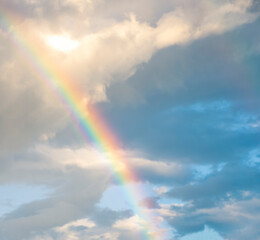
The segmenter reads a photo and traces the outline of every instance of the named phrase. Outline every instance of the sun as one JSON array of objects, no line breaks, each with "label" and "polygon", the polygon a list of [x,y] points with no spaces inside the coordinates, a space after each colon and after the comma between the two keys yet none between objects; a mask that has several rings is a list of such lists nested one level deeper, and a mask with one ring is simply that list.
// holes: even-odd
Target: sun
[{"label": "sun", "polygon": [[79,42],[75,40],[72,40],[69,36],[63,35],[51,35],[53,36],[48,36],[46,39],[48,45],[52,48],[57,51],[64,52],[69,52],[75,49],[79,46]]}]

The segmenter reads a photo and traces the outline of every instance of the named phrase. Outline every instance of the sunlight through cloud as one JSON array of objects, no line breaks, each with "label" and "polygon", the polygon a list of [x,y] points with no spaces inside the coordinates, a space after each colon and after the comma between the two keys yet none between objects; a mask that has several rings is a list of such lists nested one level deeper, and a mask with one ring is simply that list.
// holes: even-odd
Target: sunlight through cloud
[{"label": "sunlight through cloud", "polygon": [[53,36],[48,36],[46,39],[48,45],[52,48],[57,51],[64,52],[69,52],[75,49],[79,46],[79,42],[75,40],[72,40],[69,36],[55,35],[51,35]]}]

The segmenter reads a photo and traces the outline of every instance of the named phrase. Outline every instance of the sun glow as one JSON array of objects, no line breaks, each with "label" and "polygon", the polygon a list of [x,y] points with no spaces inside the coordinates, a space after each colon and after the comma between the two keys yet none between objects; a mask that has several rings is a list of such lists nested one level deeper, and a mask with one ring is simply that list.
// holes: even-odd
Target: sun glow
[{"label": "sun glow", "polygon": [[75,40],[73,40],[68,36],[59,35],[55,35],[53,36],[48,36],[46,39],[48,45],[52,48],[57,51],[64,52],[69,52],[73,50],[79,46],[79,42]]}]

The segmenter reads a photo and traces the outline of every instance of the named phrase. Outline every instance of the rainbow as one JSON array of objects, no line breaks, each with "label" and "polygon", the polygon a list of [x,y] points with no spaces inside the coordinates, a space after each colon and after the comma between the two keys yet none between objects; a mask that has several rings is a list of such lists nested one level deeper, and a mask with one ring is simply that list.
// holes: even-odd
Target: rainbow
[{"label": "rainbow", "polygon": [[155,216],[152,216],[139,205],[138,200],[143,194],[143,190],[136,187],[134,188],[130,187],[127,183],[134,182],[138,182],[139,178],[135,172],[130,166],[125,159],[120,156],[120,144],[100,113],[90,105],[86,109],[86,105],[83,103],[84,95],[73,84],[73,82],[64,71],[58,68],[57,64],[52,62],[51,59],[46,56],[44,52],[39,49],[34,42],[29,40],[26,36],[25,32],[19,29],[19,24],[17,24],[16,16],[0,9],[0,30],[2,30],[14,44],[19,49],[19,53],[26,59],[33,73],[47,85],[61,102],[69,113],[72,120],[85,140],[87,142],[91,141],[98,149],[106,154],[107,158],[105,164],[114,177],[115,181],[122,186],[126,198],[130,200],[132,212],[144,221],[144,229],[139,239],[163,239],[162,234],[163,230],[158,228],[156,221],[154,220]]}]

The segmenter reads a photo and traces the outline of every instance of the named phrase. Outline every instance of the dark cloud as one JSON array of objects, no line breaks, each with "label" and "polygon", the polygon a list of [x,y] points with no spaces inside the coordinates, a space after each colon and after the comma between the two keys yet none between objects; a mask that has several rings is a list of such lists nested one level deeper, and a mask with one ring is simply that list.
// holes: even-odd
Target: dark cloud
[{"label": "dark cloud", "polygon": [[170,224],[176,229],[181,236],[192,232],[201,231],[207,225],[213,228],[226,238],[231,239],[245,239],[257,239],[259,232],[256,226],[260,220],[258,216],[260,208],[259,207],[260,200],[259,196],[259,180],[260,172],[259,167],[250,167],[246,165],[238,164],[228,164],[220,171],[214,172],[204,180],[187,185],[175,188],[168,192],[168,196],[179,199],[187,203],[182,207],[176,207],[171,209],[177,213],[177,216],[169,220]]},{"label": "dark cloud", "polygon": [[227,164],[220,172],[218,171],[210,174],[207,178],[200,182],[192,182],[192,184],[179,187],[175,188],[168,193],[168,196],[180,199],[184,201],[192,201],[193,206],[201,208],[214,207],[219,204],[220,201],[224,201],[229,200],[233,198],[241,198],[244,192],[248,191],[257,193],[259,182],[260,172],[258,168],[253,167],[249,167],[242,165],[238,166],[235,164]]},{"label": "dark cloud", "polygon": [[[245,156],[250,149],[258,145],[259,129],[247,127],[255,117],[256,122],[259,117],[259,95],[256,89],[258,82],[258,56],[256,52],[251,54],[258,44],[259,34],[254,34],[255,38],[244,37],[257,30],[260,20],[254,23],[240,28],[222,36],[216,36],[201,40],[187,46],[176,46],[163,50],[154,56],[149,63],[142,65],[134,76],[125,82],[111,85],[107,90],[110,103],[106,103],[100,106],[114,128],[127,145],[136,148],[144,149],[148,152],[159,157],[178,158],[183,161],[210,162],[234,161]],[[225,100],[231,104],[230,109],[209,109],[203,112],[194,110],[185,111],[185,107],[189,109],[193,103],[209,104]],[[177,107],[183,107],[178,111],[172,111]]]},{"label": "dark cloud", "polygon": [[177,210],[179,214],[176,218],[169,219],[169,223],[176,229],[177,229],[180,236],[186,235],[188,233],[195,232],[203,230],[206,225],[214,229],[222,235],[226,239],[236,239],[241,240],[246,238],[251,240],[258,239],[259,235],[259,229],[257,226],[260,220],[259,217],[259,198],[253,198],[241,200],[237,199],[235,200],[224,202],[219,203],[218,207],[214,208],[197,209],[197,211],[195,211],[189,207]]},{"label": "dark cloud", "polygon": [[250,8],[251,11],[255,12],[259,12],[260,10],[260,1],[258,0],[253,0],[252,6]]}]

